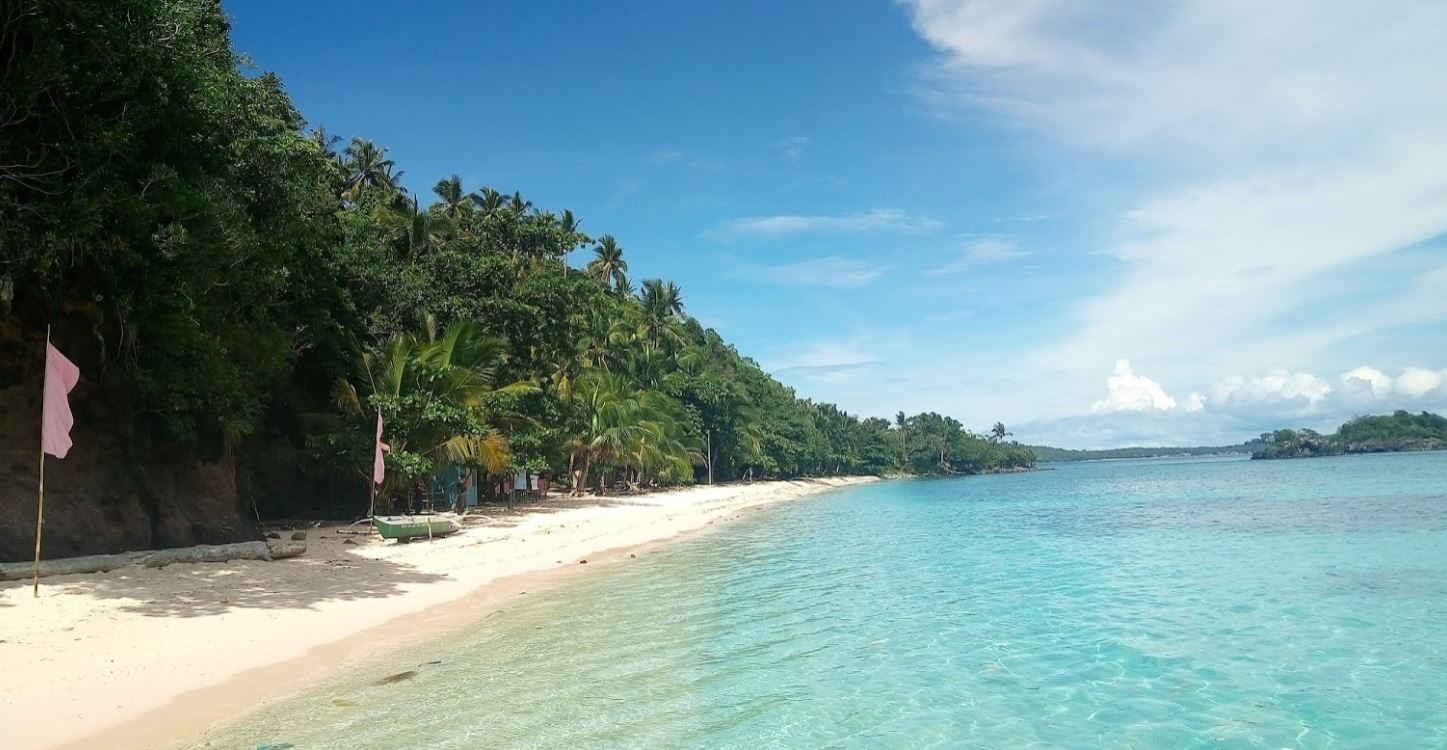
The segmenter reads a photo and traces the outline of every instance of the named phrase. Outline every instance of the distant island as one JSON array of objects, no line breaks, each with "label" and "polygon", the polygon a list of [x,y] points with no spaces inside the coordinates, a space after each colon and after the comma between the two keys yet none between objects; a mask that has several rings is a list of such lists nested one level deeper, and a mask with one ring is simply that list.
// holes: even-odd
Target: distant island
[{"label": "distant island", "polygon": [[1263,447],[1260,442],[1254,440],[1241,444],[1217,446],[1175,447],[1129,447],[1093,450],[1087,449],[1067,449],[1045,446],[1028,446],[1040,462],[1059,462],[1148,458],[1176,456],[1229,455],[1251,454]]},{"label": "distant island", "polygon": [[1334,434],[1324,435],[1310,429],[1283,429],[1262,434],[1260,448],[1252,453],[1252,459],[1285,459],[1368,453],[1447,450],[1447,418],[1426,411],[1415,415],[1401,409],[1390,415],[1356,417],[1343,424]]}]

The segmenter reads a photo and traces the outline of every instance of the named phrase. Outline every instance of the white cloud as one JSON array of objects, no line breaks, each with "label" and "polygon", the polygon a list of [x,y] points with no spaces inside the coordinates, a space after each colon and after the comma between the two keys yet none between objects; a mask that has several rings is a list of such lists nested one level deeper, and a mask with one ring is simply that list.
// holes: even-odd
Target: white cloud
[{"label": "white cloud", "polygon": [[758,282],[774,284],[851,289],[868,285],[885,273],[886,267],[870,262],[838,256],[828,256],[777,265],[760,265],[743,267],[736,271],[735,276]]},{"label": "white cloud", "polygon": [[1090,407],[1093,412],[1142,411],[1169,411],[1177,406],[1176,400],[1167,394],[1159,383],[1144,376],[1135,374],[1128,360],[1122,359],[1116,362],[1114,374],[1107,378],[1107,395],[1105,399],[1096,402]]},{"label": "white cloud", "polygon": [[997,238],[987,238],[969,242],[963,246],[957,258],[940,266],[925,270],[923,275],[934,276],[955,275],[982,264],[1004,261],[1023,257],[1029,254],[1017,248],[1014,242]]},{"label": "white cloud", "polygon": [[1441,392],[1447,380],[1447,369],[1435,371],[1418,367],[1407,367],[1395,381],[1395,387],[1396,391],[1411,398],[1418,399],[1435,394],[1439,397],[1447,395]]},{"label": "white cloud", "polygon": [[1437,411],[1447,410],[1447,369],[1406,368],[1395,379],[1376,367],[1363,365],[1340,375],[1341,388],[1333,388],[1325,378],[1309,373],[1277,369],[1259,375],[1222,377],[1205,393],[1193,392],[1176,408],[1163,405],[1174,403],[1158,383],[1134,373],[1127,362],[1121,362],[1110,381],[1108,398],[1093,405],[1090,414],[1023,420],[1013,427],[1021,441],[1065,447],[1107,447],[1127,445],[1231,445],[1281,427],[1306,427],[1329,433],[1349,419],[1362,414],[1380,414],[1398,409]]},{"label": "white cloud", "polygon": [[1378,398],[1390,394],[1393,389],[1393,379],[1378,369],[1363,365],[1340,375],[1341,386],[1343,391],[1349,393],[1356,393],[1374,398]]},{"label": "white cloud", "polygon": [[776,375],[797,375],[817,380],[824,379],[835,379],[868,367],[880,361],[879,357],[869,350],[860,339],[846,341],[825,340],[806,343],[793,349],[789,355],[767,365],[765,369]]},{"label": "white cloud", "polygon": [[[1431,0],[1387,0],[1369,5],[1348,0],[1280,0],[1265,8],[1253,0],[1171,0],[1145,11],[1112,3],[1065,0],[902,0],[917,31],[943,54],[927,82],[932,101],[972,113],[1001,115],[1068,149],[1061,164],[1078,148],[1106,156],[1095,173],[1108,182],[1100,193],[1121,196],[1110,240],[1093,249],[1115,260],[1114,276],[1076,307],[1075,322],[1027,364],[1058,369],[1066,382],[1087,383],[1102,355],[1125,350],[1161,363],[1169,380],[1209,380],[1214,371],[1251,371],[1272,360],[1306,368],[1344,356],[1338,349],[1364,336],[1414,323],[1447,320],[1447,286],[1382,262],[1393,253],[1447,233],[1447,173],[1437,166],[1447,162],[1447,45],[1440,44],[1447,4]],[[1352,274],[1380,276],[1381,298],[1363,300],[1349,281],[1334,288],[1323,280]],[[1304,308],[1324,311],[1308,319],[1295,315]],[[1320,403],[1303,393],[1292,402]]]},{"label": "white cloud", "polygon": [[780,141],[778,147],[783,156],[787,159],[792,160],[796,160],[802,157],[806,148],[811,141],[810,137],[804,136],[793,136]]},{"label": "white cloud", "polygon": [[1313,406],[1325,399],[1333,390],[1326,380],[1314,374],[1303,372],[1292,372],[1282,369],[1274,369],[1262,375],[1243,376],[1235,375],[1221,379],[1210,388],[1211,402],[1213,406],[1251,406],[1266,402],[1290,402],[1300,405]]},{"label": "white cloud", "polygon": [[660,164],[673,163],[683,159],[687,156],[684,152],[674,149],[658,149],[649,155],[649,161]]},{"label": "white cloud", "polygon": [[897,208],[876,208],[868,211],[834,215],[781,215],[742,217],[723,222],[705,232],[705,236],[720,239],[743,237],[760,237],[769,238],[808,234],[864,234],[871,233],[924,234],[935,231],[943,225],[939,220],[920,214],[913,214]]},{"label": "white cloud", "polygon": [[935,78],[936,92],[957,104],[1000,112],[1087,145],[1114,149],[1195,146],[1198,158],[1211,159],[1223,152],[1284,151],[1289,154],[1345,144],[1347,131],[1377,128],[1384,115],[1400,114],[1417,124],[1447,106],[1436,80],[1447,59],[1438,41],[1447,19],[1447,6],[1433,0],[1387,0],[1367,5],[1349,0],[1278,0],[1265,9],[1253,0],[1173,0],[1144,9],[1112,3],[1071,0],[901,0],[910,9],[914,28],[945,56]]}]

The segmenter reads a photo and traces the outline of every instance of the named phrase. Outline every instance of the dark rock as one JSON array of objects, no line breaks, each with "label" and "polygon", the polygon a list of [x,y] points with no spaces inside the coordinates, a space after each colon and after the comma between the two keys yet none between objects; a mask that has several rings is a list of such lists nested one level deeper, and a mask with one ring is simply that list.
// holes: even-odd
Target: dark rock
[{"label": "dark rock", "polygon": [[294,541],[305,541],[307,537],[306,531],[298,531],[291,534],[291,539]]}]

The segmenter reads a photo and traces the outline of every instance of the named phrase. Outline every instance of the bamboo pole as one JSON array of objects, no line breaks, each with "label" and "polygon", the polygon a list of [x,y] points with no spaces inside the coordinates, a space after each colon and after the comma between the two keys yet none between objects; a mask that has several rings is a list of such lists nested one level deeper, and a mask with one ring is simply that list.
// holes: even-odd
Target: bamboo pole
[{"label": "bamboo pole", "polygon": [[[42,544],[44,497],[44,475],[45,457],[44,434],[44,390],[45,370],[43,365],[42,374],[42,420],[38,491],[36,535],[33,574],[33,596],[38,599],[38,585],[40,574],[40,563]],[[48,364],[51,329],[48,323],[46,335],[46,348],[43,353],[46,365]]]},{"label": "bamboo pole", "polygon": [[40,460],[36,532],[36,539],[33,576],[33,596],[38,598],[38,585],[40,574],[40,564],[42,540],[44,503],[44,476],[45,454],[42,446]]}]

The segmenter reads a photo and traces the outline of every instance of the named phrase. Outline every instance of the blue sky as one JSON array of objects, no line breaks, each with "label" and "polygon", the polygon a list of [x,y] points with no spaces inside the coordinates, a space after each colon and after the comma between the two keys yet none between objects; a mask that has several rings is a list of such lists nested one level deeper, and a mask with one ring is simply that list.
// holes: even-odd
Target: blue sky
[{"label": "blue sky", "polygon": [[1268,10],[1248,0],[1178,0],[1139,10],[1117,3],[1058,0],[911,0],[907,2],[557,3],[303,3],[229,0],[236,47],[282,79],[308,120],[342,136],[363,135],[389,148],[414,191],[456,172],[468,186],[520,190],[538,206],[573,209],[589,233],[616,235],[637,278],[660,276],[680,283],[689,310],[799,392],[868,416],[935,409],[981,430],[1000,418],[1022,439],[1079,447],[1230,442],[1282,424],[1328,427],[1357,412],[1447,407],[1447,48],[1447,3],[1420,1],[1281,0]]}]

